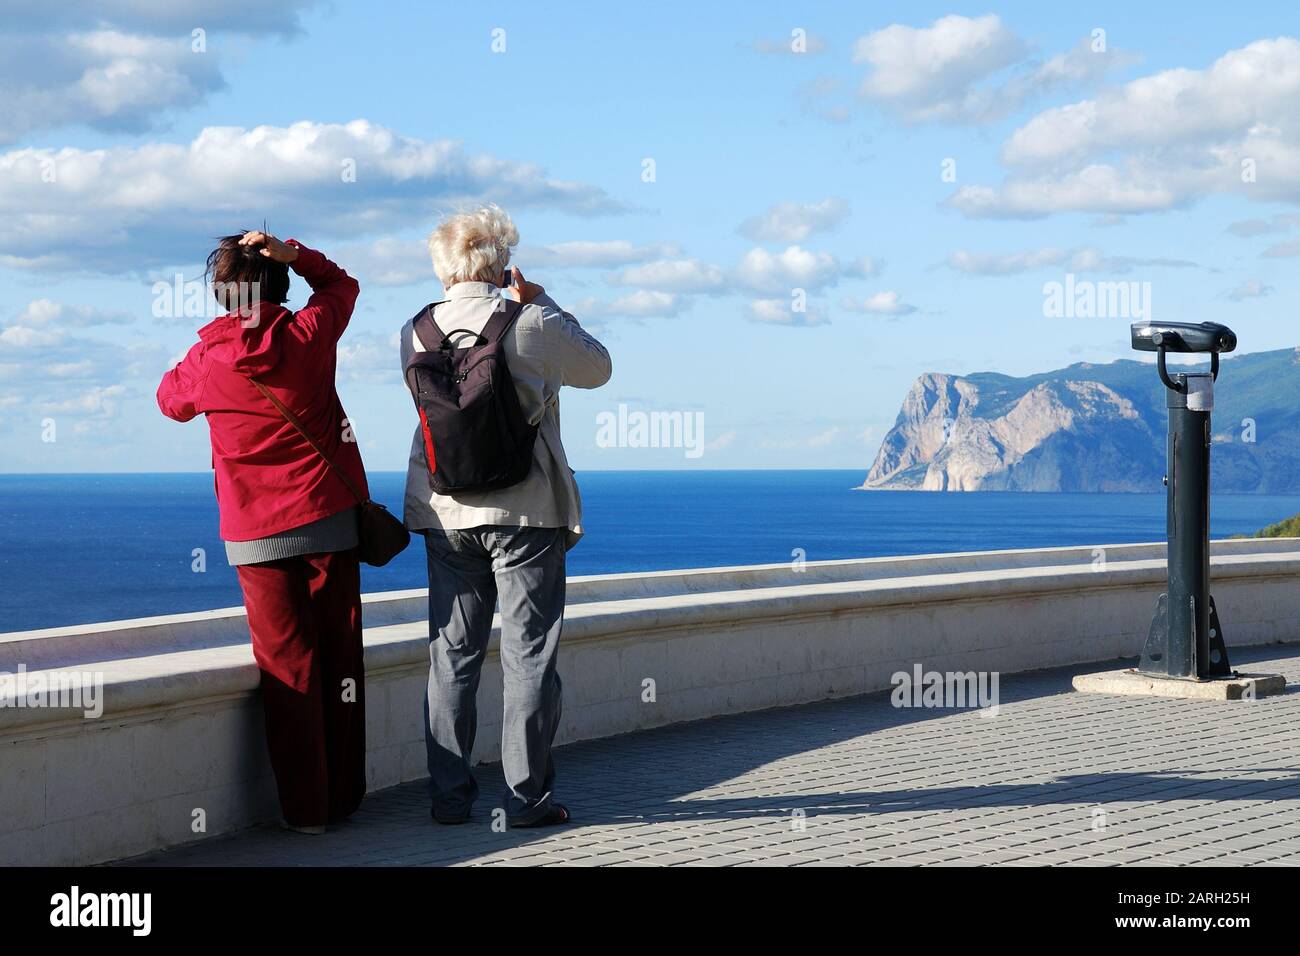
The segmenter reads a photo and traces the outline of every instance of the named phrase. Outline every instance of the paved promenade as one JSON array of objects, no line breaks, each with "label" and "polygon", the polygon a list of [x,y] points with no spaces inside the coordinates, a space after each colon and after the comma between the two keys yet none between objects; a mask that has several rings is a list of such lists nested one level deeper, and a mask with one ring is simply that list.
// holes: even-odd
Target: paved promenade
[{"label": "paved promenade", "polygon": [[[885,694],[722,718],[565,747],[556,752],[561,797],[576,818],[572,826],[551,830],[494,832],[491,809],[502,791],[498,766],[479,768],[484,795],[469,826],[441,827],[430,823],[423,783],[400,786],[371,796],[353,820],[319,838],[264,827],[132,861],[165,865],[824,865],[1261,864],[1300,865],[1300,690],[1264,700],[1220,703],[1083,695],[1070,690],[1071,675],[1105,668],[1090,666],[1003,677],[998,716],[972,711],[895,709]],[[1300,682],[1300,658],[1288,647],[1232,652],[1237,669],[1284,672],[1293,684]]]}]

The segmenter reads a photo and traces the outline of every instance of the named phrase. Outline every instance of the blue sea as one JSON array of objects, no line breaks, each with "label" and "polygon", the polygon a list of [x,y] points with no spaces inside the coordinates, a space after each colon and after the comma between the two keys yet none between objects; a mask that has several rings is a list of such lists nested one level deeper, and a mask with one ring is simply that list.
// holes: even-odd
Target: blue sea
[{"label": "blue sea", "polygon": [[[872,556],[1163,540],[1165,494],[1078,494],[867,492],[853,490],[864,471],[665,471],[580,473],[588,535],[569,555],[569,575],[784,562],[801,548],[809,561]],[[239,605],[242,597],[219,538],[211,473],[104,475],[0,475],[0,631],[21,630]],[[1212,534],[1217,537],[1250,532],[1300,511],[1300,496],[1223,495],[1212,498]],[[367,592],[417,587],[425,584],[422,539],[416,538],[410,549],[384,569],[364,568],[363,585]],[[400,515],[404,476],[397,472],[370,475],[375,497]],[[193,572],[193,551],[206,551],[206,571]]]}]

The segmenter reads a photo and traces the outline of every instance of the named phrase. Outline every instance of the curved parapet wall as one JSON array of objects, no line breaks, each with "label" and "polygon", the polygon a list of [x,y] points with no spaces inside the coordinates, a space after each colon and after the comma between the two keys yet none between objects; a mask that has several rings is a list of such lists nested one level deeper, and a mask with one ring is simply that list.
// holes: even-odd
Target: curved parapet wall
[{"label": "curved parapet wall", "polygon": [[[606,736],[675,722],[885,690],[893,674],[922,665],[926,670],[1004,673],[1137,656],[1164,580],[1163,544],[988,552],[571,578],[560,666],[566,689],[560,742]],[[255,670],[242,609],[230,609],[0,635],[0,863],[57,864],[100,862],[225,832],[276,817],[275,797],[263,745]],[[428,653],[424,591],[413,590],[365,596],[369,781],[374,789],[425,776],[421,710]],[[1218,541],[1212,545],[1214,592],[1230,647],[1300,640],[1300,539]],[[501,674],[494,651],[483,675],[477,760],[493,760],[499,751]],[[72,700],[76,707],[30,706],[38,682],[69,693],[79,680],[97,692]]]}]

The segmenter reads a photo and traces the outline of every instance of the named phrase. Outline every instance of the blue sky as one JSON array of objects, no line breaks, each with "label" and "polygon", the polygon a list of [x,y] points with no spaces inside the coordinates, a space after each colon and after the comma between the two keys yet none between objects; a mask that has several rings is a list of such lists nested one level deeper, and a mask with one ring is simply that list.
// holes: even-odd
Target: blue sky
[{"label": "blue sky", "polygon": [[[189,345],[202,318],[155,315],[155,282],[195,277],[215,235],[261,224],[323,250],[362,281],[362,299],[341,351],[339,387],[371,470],[404,469],[414,416],[397,371],[396,329],[440,291],[421,242],[440,214],[467,200],[498,200],[512,212],[523,236],[515,262],[607,342],[616,373],[605,389],[563,397],[565,441],[575,468],[868,467],[912,382],[925,371],[1022,373],[1128,356],[1128,317],[1047,318],[1043,286],[1073,272],[1080,280],[1148,283],[1155,318],[1232,324],[1245,352],[1296,346],[1292,269],[1300,241],[1300,27],[1286,3],[1139,10],[1126,3],[1050,4],[568,4],[115,3],[8,1],[0,43],[0,453],[0,471],[206,470],[207,428],[164,421],[152,400],[158,377]],[[705,451],[597,447],[597,415],[618,408],[703,413]],[[790,309],[800,288],[808,311]]]}]

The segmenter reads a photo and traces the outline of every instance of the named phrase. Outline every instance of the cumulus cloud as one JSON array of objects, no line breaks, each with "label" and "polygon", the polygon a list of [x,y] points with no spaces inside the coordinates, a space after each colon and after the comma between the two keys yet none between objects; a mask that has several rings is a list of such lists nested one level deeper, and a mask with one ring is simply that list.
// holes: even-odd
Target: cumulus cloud
[{"label": "cumulus cloud", "polygon": [[954,270],[972,275],[1009,275],[1060,264],[1066,260],[1066,251],[1055,248],[1044,248],[1003,254],[978,253],[965,250],[956,250],[947,258],[947,265]]},{"label": "cumulus cloud", "polygon": [[796,244],[778,252],[756,247],[746,253],[734,268],[728,270],[696,259],[687,258],[655,261],[628,267],[606,277],[610,283],[675,294],[726,294],[737,290],[757,293],[761,295],[789,294],[792,289],[814,290],[838,283],[842,278],[875,276],[880,265],[868,256],[845,263],[829,253],[804,249]]},{"label": "cumulus cloud", "polygon": [[899,293],[891,290],[877,293],[864,300],[847,299],[842,302],[842,307],[849,311],[853,311],[879,315],[894,316],[901,316],[911,314],[917,311],[915,307],[903,301]]},{"label": "cumulus cloud", "polygon": [[3,324],[13,327],[33,329],[46,329],[83,328],[97,326],[130,323],[134,317],[125,312],[59,302],[46,298],[31,300],[16,316]]},{"label": "cumulus cloud", "polygon": [[301,32],[300,18],[303,11],[319,4],[321,0],[285,0],[272,4],[259,0],[224,0],[219,5],[206,0],[137,0],[109,3],[98,0],[61,0],[56,5],[44,0],[5,0],[6,29],[14,32],[49,31],[90,25],[114,27],[148,35],[188,34],[195,27],[231,33],[288,36]]},{"label": "cumulus cloud", "polygon": [[1295,104],[1300,95],[1300,40],[1284,37],[1255,42],[1225,54],[1206,69],[1172,69],[1139,78],[1091,99],[1043,111],[1012,133],[1003,145],[1000,159],[1011,171],[1001,187],[961,186],[947,202],[970,217],[1039,217],[1065,211],[1132,214],[1183,207],[1209,194],[1234,193],[1265,201],[1300,201],[1300,132],[1293,123]]},{"label": "cumulus cloud", "polygon": [[1085,38],[1070,50],[1038,63],[1031,55],[1030,45],[1002,23],[999,17],[991,14],[973,18],[957,15],[945,16],[922,28],[895,24],[857,39],[853,59],[869,68],[860,88],[862,96],[893,110],[908,122],[984,123],[1003,117],[1036,95],[1090,85],[1110,71],[1133,62],[1128,54],[1107,47],[1103,36]]},{"label": "cumulus cloud", "polygon": [[32,130],[82,123],[102,129],[136,132],[150,128],[157,113],[168,109],[194,106],[223,84],[215,58],[191,53],[189,40],[128,35],[108,30],[59,36],[27,37],[8,35],[0,39],[0,143],[13,142]]},{"label": "cumulus cloud", "polygon": [[951,14],[922,29],[896,24],[858,38],[854,48],[854,61],[866,64],[870,70],[860,89],[865,96],[898,109],[910,120],[975,118],[988,110],[987,93],[976,88],[979,82],[1026,57],[1028,47],[993,14],[972,18]]},{"label": "cumulus cloud", "polygon": [[594,215],[620,208],[602,190],[586,184],[556,180],[537,167],[467,152],[456,141],[413,139],[362,119],[343,124],[299,122],[286,127],[208,127],[187,144],[161,143],[106,149],[21,149],[0,154],[0,263],[12,266],[122,273],[202,259],[213,237],[267,221],[273,231],[302,237],[364,235],[430,222],[458,203],[487,198],[512,206],[540,206]]},{"label": "cumulus cloud", "polygon": [[366,286],[403,286],[426,281],[437,282],[432,266],[427,244],[424,240],[383,237],[368,243],[341,246],[336,250],[327,250],[331,258]]},{"label": "cumulus cloud", "polygon": [[735,275],[738,284],[757,292],[787,292],[792,288],[813,289],[836,283],[846,269],[832,254],[806,250],[797,245],[792,245],[781,252],[773,253],[761,248],[755,248],[746,253],[736,268]]},{"label": "cumulus cloud", "polygon": [[337,351],[337,364],[339,379],[374,384],[401,384],[401,375],[399,369],[400,341],[400,329],[387,334],[373,333],[350,333],[340,340]]},{"label": "cumulus cloud", "polygon": [[5,35],[0,38],[0,143],[14,142],[30,131],[80,123],[103,129],[136,132],[150,128],[162,112],[194,106],[224,85],[217,52],[209,46],[208,32],[284,36],[299,32],[299,14],[307,2],[263,3],[250,0],[230,0],[219,5],[189,0],[165,3],[100,3],[78,0],[51,3],[34,0],[13,0],[5,5]]},{"label": "cumulus cloud", "polygon": [[166,351],[157,343],[133,341],[124,346],[115,341],[89,339],[81,330],[87,327],[124,321],[117,314],[37,299],[0,327],[0,408],[36,416],[61,414],[84,418],[112,417],[119,408],[119,399],[128,393],[128,380],[162,373]]},{"label": "cumulus cloud", "polygon": [[667,293],[695,293],[720,291],[724,286],[726,281],[722,268],[694,259],[668,259],[628,267],[610,275],[608,280],[616,285],[635,286]]},{"label": "cumulus cloud", "polygon": [[750,321],[759,323],[803,327],[809,327],[827,324],[829,319],[823,310],[817,307],[809,307],[802,311],[796,311],[791,299],[765,298],[750,301],[747,307],[747,315]]},{"label": "cumulus cloud", "polygon": [[741,234],[756,241],[773,240],[796,242],[804,240],[815,233],[830,230],[841,224],[848,215],[849,208],[846,200],[839,197],[830,197],[817,203],[803,204],[788,202],[778,203],[759,215],[746,220],[738,229]]}]

